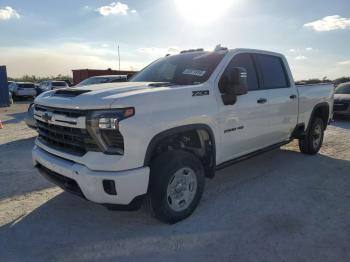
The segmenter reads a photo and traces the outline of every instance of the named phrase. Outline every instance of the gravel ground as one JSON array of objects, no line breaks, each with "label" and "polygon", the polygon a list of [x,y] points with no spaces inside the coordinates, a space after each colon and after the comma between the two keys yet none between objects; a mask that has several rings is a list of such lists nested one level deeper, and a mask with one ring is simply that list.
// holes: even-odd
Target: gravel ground
[{"label": "gravel ground", "polygon": [[295,142],[218,172],[215,180],[207,180],[205,192],[202,201],[193,215],[187,219],[174,225],[165,225],[150,217],[144,209],[132,212],[110,211],[101,206],[86,201],[64,192],[40,177],[31,165],[30,151],[34,142],[35,132],[26,127],[23,121],[28,102],[13,105],[10,109],[0,108],[0,118],[6,127],[0,131],[0,261],[50,261],[54,260],[75,261],[213,261],[350,261],[350,147],[350,120],[338,120],[328,128],[321,152],[315,156],[307,156],[300,153]]}]

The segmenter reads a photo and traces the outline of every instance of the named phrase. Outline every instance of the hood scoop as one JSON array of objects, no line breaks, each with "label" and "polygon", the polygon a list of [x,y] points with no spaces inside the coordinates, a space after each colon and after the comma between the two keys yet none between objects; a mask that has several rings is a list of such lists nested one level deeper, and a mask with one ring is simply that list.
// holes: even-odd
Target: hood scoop
[{"label": "hood scoop", "polygon": [[74,89],[59,89],[61,90],[57,90],[53,95],[54,96],[73,97],[75,97],[81,94],[86,93],[92,91],[90,90]]}]

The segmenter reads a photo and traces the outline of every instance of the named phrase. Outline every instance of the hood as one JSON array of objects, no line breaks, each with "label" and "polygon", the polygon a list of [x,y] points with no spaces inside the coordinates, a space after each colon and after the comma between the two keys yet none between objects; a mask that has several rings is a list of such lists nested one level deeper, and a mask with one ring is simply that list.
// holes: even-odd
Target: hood
[{"label": "hood", "polygon": [[350,94],[334,94],[334,100],[337,101],[341,101],[343,100],[350,101]]},{"label": "hood", "polygon": [[158,91],[162,89],[168,89],[171,87],[157,86],[150,86],[151,82],[122,82],[120,83],[110,83],[77,87],[65,88],[57,90],[45,92],[43,93],[35,99],[35,103],[45,106],[52,107],[56,107],[74,109],[109,109],[116,99],[134,95]]}]

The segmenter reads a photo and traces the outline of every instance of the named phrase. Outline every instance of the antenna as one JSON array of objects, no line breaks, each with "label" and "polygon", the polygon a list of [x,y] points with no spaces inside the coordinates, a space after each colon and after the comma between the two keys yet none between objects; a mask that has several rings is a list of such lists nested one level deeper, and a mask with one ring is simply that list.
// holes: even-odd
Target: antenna
[{"label": "antenna", "polygon": [[120,70],[120,57],[119,44],[118,47],[118,56],[119,68],[119,72]]}]

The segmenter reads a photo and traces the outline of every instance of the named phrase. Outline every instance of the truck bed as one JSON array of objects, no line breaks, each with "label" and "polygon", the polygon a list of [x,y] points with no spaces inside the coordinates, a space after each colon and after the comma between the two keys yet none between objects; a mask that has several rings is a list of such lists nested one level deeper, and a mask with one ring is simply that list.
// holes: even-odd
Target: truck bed
[{"label": "truck bed", "polygon": [[306,127],[310,119],[311,114],[315,106],[316,105],[322,103],[328,103],[330,110],[329,114],[329,118],[331,118],[333,113],[332,108],[333,110],[333,106],[334,84],[309,84],[307,85],[296,85],[299,95],[299,112],[298,123],[304,123]]}]

